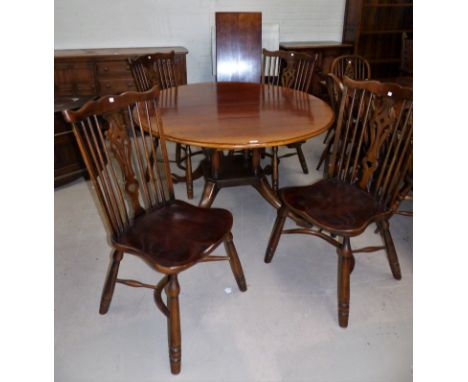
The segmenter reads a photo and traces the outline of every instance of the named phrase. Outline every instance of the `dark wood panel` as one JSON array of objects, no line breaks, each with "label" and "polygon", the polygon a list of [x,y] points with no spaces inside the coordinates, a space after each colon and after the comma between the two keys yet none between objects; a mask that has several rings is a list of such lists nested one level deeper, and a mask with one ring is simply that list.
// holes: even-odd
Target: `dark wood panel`
[{"label": "dark wood panel", "polygon": [[218,12],[216,15],[216,47],[217,69],[217,81],[240,82],[259,82],[261,74],[261,57],[262,17],[261,13],[255,12],[242,13],[230,12]]}]

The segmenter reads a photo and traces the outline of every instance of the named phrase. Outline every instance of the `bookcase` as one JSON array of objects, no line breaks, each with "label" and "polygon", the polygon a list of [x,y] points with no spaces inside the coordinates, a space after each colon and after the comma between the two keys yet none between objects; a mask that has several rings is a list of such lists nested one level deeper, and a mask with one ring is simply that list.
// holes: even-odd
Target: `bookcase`
[{"label": "bookcase", "polygon": [[413,0],[347,0],[344,19],[343,36],[343,43],[354,43],[354,52],[364,57],[371,63],[372,78],[398,77],[402,62],[402,44],[403,36],[409,36],[412,40],[413,22]]}]

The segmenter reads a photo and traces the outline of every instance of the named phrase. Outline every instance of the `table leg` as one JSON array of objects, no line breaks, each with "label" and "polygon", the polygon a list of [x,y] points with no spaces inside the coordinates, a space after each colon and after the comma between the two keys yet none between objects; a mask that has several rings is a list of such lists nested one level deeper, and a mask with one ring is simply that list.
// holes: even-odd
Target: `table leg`
[{"label": "table leg", "polygon": [[281,202],[278,197],[276,193],[273,190],[267,180],[265,175],[261,175],[258,180],[257,184],[254,185],[254,186],[258,192],[262,195],[264,199],[268,202],[276,209],[280,208],[281,206]]},{"label": "table leg", "polygon": [[252,168],[256,176],[257,174],[257,177],[261,169],[260,166],[261,153],[259,149],[253,149],[252,152]]},{"label": "table leg", "polygon": [[282,205],[277,195],[271,187],[266,178],[260,165],[261,151],[260,149],[254,149],[252,157],[252,166],[257,177],[258,181],[253,185],[256,189],[264,198],[267,201],[275,208],[277,209]]},{"label": "table leg", "polygon": [[219,190],[218,185],[217,187],[215,180],[219,177],[220,159],[220,152],[216,150],[212,150],[210,158],[211,164],[211,175],[214,181],[209,180],[205,180],[205,184],[201,199],[199,205],[201,207],[209,208],[212,204]]},{"label": "table leg", "polygon": [[219,190],[219,189],[216,185],[216,183],[209,180],[206,180],[204,188],[201,199],[199,203],[199,207],[210,208],[212,204]]},{"label": "table leg", "polygon": [[221,155],[220,151],[216,150],[213,150],[211,154],[211,174],[214,179],[216,179],[219,177],[219,173],[220,165]]}]

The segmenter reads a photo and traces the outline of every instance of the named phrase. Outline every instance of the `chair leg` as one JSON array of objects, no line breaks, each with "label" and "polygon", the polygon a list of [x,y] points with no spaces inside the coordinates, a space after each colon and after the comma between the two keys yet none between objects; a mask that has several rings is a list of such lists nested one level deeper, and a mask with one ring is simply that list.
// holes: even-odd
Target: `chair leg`
[{"label": "chair leg", "polygon": [[181,338],[180,319],[179,300],[178,298],[180,290],[179,284],[177,278],[177,274],[169,275],[169,282],[166,288],[167,300],[167,307],[169,312],[168,321],[168,330],[169,354],[171,373],[174,374],[179,374],[181,369]]},{"label": "chair leg", "polygon": [[279,187],[279,182],[278,159],[278,147],[272,147],[272,172],[271,176],[272,182],[272,187],[275,192],[277,192]]},{"label": "chair leg", "polygon": [[297,153],[302,169],[304,174],[308,174],[308,170],[307,163],[304,156],[301,145],[299,144],[296,148]]},{"label": "chair leg", "polygon": [[325,172],[327,170],[326,166],[327,162],[326,160],[330,154],[331,143],[329,142],[327,142],[326,146],[322,152],[318,164],[316,168],[316,170],[319,170],[323,163],[325,163],[325,169],[324,167]]},{"label": "chair leg", "polygon": [[181,162],[181,145],[180,143],[176,143],[175,154],[175,161],[178,167]]},{"label": "chair leg", "polygon": [[278,211],[276,220],[271,234],[264,259],[265,263],[269,263],[271,262],[279,242],[279,241],[284,225],[288,212],[287,208],[283,205]]},{"label": "chair leg", "polygon": [[402,279],[401,272],[398,257],[395,248],[394,244],[389,228],[389,222],[386,220],[378,223],[378,228],[380,232],[383,237],[386,249],[387,254],[387,258],[390,266],[393,277],[398,280]]},{"label": "chair leg", "polygon": [[323,143],[327,143],[328,137],[329,139],[330,134],[333,129],[329,129],[327,132],[327,133],[324,139]]},{"label": "chair leg", "polygon": [[188,199],[193,199],[193,179],[192,175],[191,148],[190,146],[186,146],[186,168],[185,172],[186,178],[186,183],[187,195]]},{"label": "chair leg", "polygon": [[348,326],[350,297],[350,276],[354,263],[353,255],[351,249],[349,237],[344,237],[343,244],[338,250],[338,319],[340,327],[346,328]]},{"label": "chair leg", "polygon": [[111,265],[107,275],[101,298],[100,304],[99,313],[103,315],[107,313],[111,302],[116,282],[120,262],[123,257],[123,252],[115,250],[113,251]]},{"label": "chair leg", "polygon": [[239,288],[242,292],[246,291],[247,289],[245,278],[243,271],[235,246],[233,242],[233,237],[231,231],[225,236],[224,242],[225,248],[229,258],[230,265],[236,281]]}]

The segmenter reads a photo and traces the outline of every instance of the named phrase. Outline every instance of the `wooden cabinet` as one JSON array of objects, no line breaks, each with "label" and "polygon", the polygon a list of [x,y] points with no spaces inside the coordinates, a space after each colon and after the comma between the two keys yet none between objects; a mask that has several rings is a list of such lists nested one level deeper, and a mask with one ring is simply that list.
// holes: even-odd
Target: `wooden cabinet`
[{"label": "wooden cabinet", "polygon": [[81,157],[72,129],[71,125],[65,121],[62,114],[62,110],[79,108],[88,100],[92,98],[91,96],[82,97],[55,97],[54,102],[54,186],[56,187],[65,184],[86,174],[86,169]]},{"label": "wooden cabinet", "polygon": [[398,76],[402,58],[402,43],[403,33],[412,34],[413,24],[413,0],[347,0],[344,20],[343,35],[343,43],[354,43],[354,52],[366,58],[370,62],[373,79]]},{"label": "wooden cabinet", "polygon": [[316,73],[313,77],[309,91],[312,94],[322,98],[326,97],[326,88],[321,83],[321,73],[328,73],[330,68],[331,63],[335,57],[345,54],[351,53],[353,50],[353,44],[349,43],[341,43],[333,41],[307,41],[305,42],[280,42],[280,50],[303,52],[312,55],[318,54],[318,59]]},{"label": "wooden cabinet", "polygon": [[186,59],[187,49],[182,47],[167,47],[161,48],[149,47],[147,48],[125,48],[103,49],[88,49],[56,50],[54,60],[54,82],[55,96],[85,96],[92,95],[99,96],[111,94],[116,94],[126,91],[135,90],[134,82],[127,62],[128,58],[150,53],[175,51],[176,76],[179,84],[187,84]]},{"label": "wooden cabinet", "polygon": [[61,111],[65,109],[78,108],[87,100],[94,97],[112,94],[117,94],[130,90],[135,90],[134,82],[127,62],[128,58],[149,53],[175,51],[176,73],[178,84],[187,84],[186,59],[187,49],[180,47],[166,47],[164,48],[135,48],[101,49],[56,50],[54,60],[54,80],[55,98],[54,121],[54,183],[55,187],[62,185],[86,174],[86,170],[82,160],[70,125],[64,121]]}]

